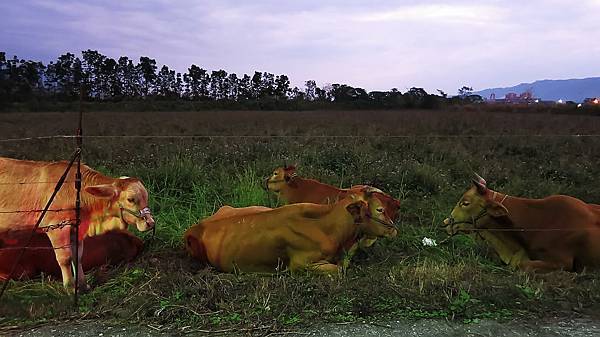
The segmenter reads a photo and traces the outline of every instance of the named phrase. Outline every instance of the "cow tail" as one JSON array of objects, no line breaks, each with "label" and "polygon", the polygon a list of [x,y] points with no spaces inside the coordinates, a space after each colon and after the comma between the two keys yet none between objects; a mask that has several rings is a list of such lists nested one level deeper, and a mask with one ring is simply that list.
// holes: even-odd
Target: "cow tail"
[{"label": "cow tail", "polygon": [[[189,254],[203,264],[208,264],[208,259],[207,255],[206,248],[201,239],[199,239],[194,235],[187,235],[185,239],[186,250],[187,250]],[[202,235],[197,235],[200,237]]]}]

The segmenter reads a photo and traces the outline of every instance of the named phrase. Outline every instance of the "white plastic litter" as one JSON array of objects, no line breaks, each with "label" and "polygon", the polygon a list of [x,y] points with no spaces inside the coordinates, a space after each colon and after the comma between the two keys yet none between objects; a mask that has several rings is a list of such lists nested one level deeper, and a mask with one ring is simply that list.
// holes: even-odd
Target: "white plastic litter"
[{"label": "white plastic litter", "polygon": [[422,244],[425,246],[429,246],[433,247],[438,245],[437,244],[435,240],[430,238],[424,237],[422,240]]}]

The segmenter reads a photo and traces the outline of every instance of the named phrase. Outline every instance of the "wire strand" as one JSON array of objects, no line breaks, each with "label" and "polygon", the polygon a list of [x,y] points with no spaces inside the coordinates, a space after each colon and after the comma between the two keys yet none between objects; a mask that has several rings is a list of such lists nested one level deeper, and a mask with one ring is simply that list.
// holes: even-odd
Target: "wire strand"
[{"label": "wire strand", "polygon": [[[381,135],[94,135],[82,136],[83,139],[180,139],[194,139],[198,138],[219,139],[235,139],[244,138],[259,139],[282,138],[378,138],[396,138],[400,139],[421,138],[450,138],[448,139],[457,138],[524,138],[528,137],[535,138],[570,138],[587,138],[600,137],[600,134],[474,134],[470,135],[466,134],[458,134],[453,135],[449,134],[415,135],[386,135]],[[75,139],[79,136],[71,135],[56,135],[50,136],[29,137],[0,139],[0,142],[15,142],[33,140],[62,139]]]},{"label": "wire strand", "polygon": [[[42,209],[33,209],[31,210],[20,210],[4,211],[0,211],[0,214],[7,214],[26,213],[37,213],[44,212],[44,210]],[[45,210],[48,212],[53,212],[72,211],[76,209],[77,208],[65,208],[61,209],[51,209]]]}]

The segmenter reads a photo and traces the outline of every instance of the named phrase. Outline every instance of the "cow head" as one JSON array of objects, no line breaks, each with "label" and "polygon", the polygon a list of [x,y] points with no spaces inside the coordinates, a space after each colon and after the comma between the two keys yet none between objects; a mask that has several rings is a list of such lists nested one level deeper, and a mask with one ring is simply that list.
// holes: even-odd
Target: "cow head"
[{"label": "cow head", "polygon": [[145,231],[154,227],[155,223],[148,205],[148,195],[147,191],[140,180],[133,178],[120,178],[115,180],[112,184],[106,184],[90,186],[86,186],[84,190],[96,198],[109,200],[108,205],[98,211],[102,214],[92,214],[92,216],[99,220],[99,225],[103,230],[116,229],[125,229],[130,225],[135,225],[139,231]]},{"label": "cow head", "polygon": [[272,174],[267,180],[266,184],[268,189],[276,193],[280,192],[285,186],[295,187],[293,180],[297,175],[296,170],[296,166],[290,166],[284,165],[283,167],[279,167],[274,170]]},{"label": "cow head", "polygon": [[374,192],[367,187],[363,189],[360,193],[353,194],[350,196],[354,201],[346,207],[347,211],[353,216],[355,222],[360,228],[360,232],[365,235],[373,237],[395,237],[397,234],[397,230],[389,216],[386,215],[384,203],[373,194],[377,192]]},{"label": "cow head", "polygon": [[400,201],[394,198],[390,195],[375,187],[367,185],[355,185],[351,187],[350,186],[350,190],[363,190],[365,189],[370,192],[383,203],[385,209],[385,213],[391,220],[395,222],[398,220],[399,216]]},{"label": "cow head", "polygon": [[503,217],[508,215],[508,211],[504,205],[490,198],[490,190],[487,188],[486,181],[478,175],[473,180],[473,186],[465,192],[452,211],[450,217],[445,219],[443,223],[446,230],[449,235],[453,235],[459,232],[468,233],[477,228],[484,228],[491,218],[493,219]]}]

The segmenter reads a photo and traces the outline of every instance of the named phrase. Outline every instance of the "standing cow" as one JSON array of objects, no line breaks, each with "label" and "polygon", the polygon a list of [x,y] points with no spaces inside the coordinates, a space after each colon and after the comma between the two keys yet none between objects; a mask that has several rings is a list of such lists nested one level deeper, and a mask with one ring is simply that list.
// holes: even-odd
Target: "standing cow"
[{"label": "standing cow", "polygon": [[[148,194],[141,181],[135,178],[113,178],[105,176],[83,164],[82,167],[81,222],[79,232],[78,271],[80,287],[86,287],[81,261],[83,250],[83,238],[90,233],[97,233],[112,229],[126,229],[130,225],[134,225],[142,232],[154,227],[155,223],[148,205]],[[29,161],[6,158],[0,158],[0,233],[12,230],[31,230],[41,213],[37,210],[43,209],[54,189],[55,184],[66,170],[67,162],[49,162]],[[55,251],[56,259],[60,267],[64,286],[68,287],[74,283],[70,266],[72,259],[70,232],[71,225],[75,223],[75,205],[76,191],[74,186],[75,176],[75,169],[71,168],[65,183],[56,196],[48,212],[41,223],[40,228],[48,227],[47,234]]]}]

